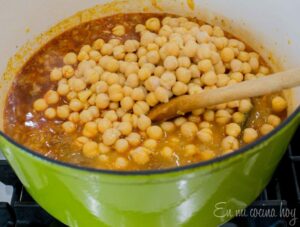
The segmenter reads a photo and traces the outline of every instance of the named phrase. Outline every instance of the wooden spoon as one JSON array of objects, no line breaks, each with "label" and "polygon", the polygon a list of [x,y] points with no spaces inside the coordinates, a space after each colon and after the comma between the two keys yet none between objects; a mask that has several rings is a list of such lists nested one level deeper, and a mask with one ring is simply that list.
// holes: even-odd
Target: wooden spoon
[{"label": "wooden spoon", "polygon": [[163,104],[158,105],[149,112],[148,116],[152,121],[156,121],[167,120],[174,117],[178,115],[182,115],[188,112],[201,108],[203,108],[231,101],[260,96],[269,94],[280,91],[284,89],[295,87],[300,85],[300,68],[287,71],[275,73],[258,79],[250,80],[224,87],[210,90],[207,90],[197,94],[180,96],[172,99],[170,102]]}]

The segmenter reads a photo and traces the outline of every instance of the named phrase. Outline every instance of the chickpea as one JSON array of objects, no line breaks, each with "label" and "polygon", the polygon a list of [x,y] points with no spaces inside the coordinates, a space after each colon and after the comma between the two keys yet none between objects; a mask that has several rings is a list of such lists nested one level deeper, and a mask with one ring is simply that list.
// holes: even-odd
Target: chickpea
[{"label": "chickpea", "polygon": [[127,76],[131,74],[137,74],[139,69],[138,65],[133,62],[129,62],[131,63],[127,63],[124,75]]},{"label": "chickpea", "polygon": [[126,83],[125,81],[126,86],[128,86],[132,88],[135,88],[139,86],[139,79],[137,74],[130,74],[127,78]]},{"label": "chickpea", "polygon": [[205,85],[210,86],[214,85],[216,84],[218,80],[217,76],[214,71],[210,71],[202,75],[201,80]]},{"label": "chickpea", "polygon": [[90,141],[88,142],[83,145],[83,149],[82,151],[84,156],[88,158],[94,158],[99,155],[98,143],[97,145],[97,143],[93,141]]},{"label": "chickpea", "polygon": [[143,146],[148,149],[151,150],[152,150],[156,149],[157,145],[157,141],[153,139],[148,139],[144,141]]},{"label": "chickpea", "polygon": [[198,69],[201,71],[206,73],[207,72],[211,71],[213,66],[211,60],[207,59],[205,59],[198,62]]},{"label": "chickpea", "polygon": [[201,117],[199,116],[191,115],[188,117],[188,121],[195,123],[200,123],[201,119]]},{"label": "chickpea", "polygon": [[[169,42],[165,44],[161,50],[167,55],[165,56],[176,57],[179,55],[180,51],[180,49],[177,43],[173,42]],[[172,59],[171,57],[171,63],[172,61],[175,62],[173,57]],[[176,60],[177,65],[178,65],[177,58],[175,58]],[[163,59],[165,59],[164,57]]]},{"label": "chickpea", "polygon": [[59,84],[57,89],[57,93],[62,96],[66,96],[69,92],[70,91],[69,86],[68,84]]},{"label": "chickpea", "polygon": [[258,58],[254,57],[250,57],[249,62],[248,62],[250,66],[253,71],[257,71],[259,67],[259,62]]},{"label": "chickpea", "polygon": [[98,39],[94,41],[93,45],[93,49],[97,50],[101,50],[101,49],[104,44],[105,43],[103,39]]},{"label": "chickpea", "polygon": [[122,153],[126,152],[129,148],[129,144],[127,140],[125,139],[120,139],[118,140],[117,140],[115,144],[115,148],[118,153]]},{"label": "chickpea", "polygon": [[88,53],[84,51],[80,51],[78,55],[77,56],[77,60],[81,62],[88,60],[89,60],[89,54]]},{"label": "chickpea", "polygon": [[107,42],[112,45],[113,45],[113,47],[117,46],[121,44],[121,40],[120,39],[114,38],[115,39],[111,39]]},{"label": "chickpea", "polygon": [[97,81],[99,82],[95,83],[95,90],[94,92],[98,94],[102,93],[106,93],[108,90],[108,86],[106,82],[104,81]]},{"label": "chickpea", "polygon": [[143,147],[137,147],[137,148],[131,151],[130,150],[130,154],[132,158],[136,163],[140,165],[144,165],[150,161],[150,159],[149,155],[150,151],[147,148]]},{"label": "chickpea", "polygon": [[272,114],[268,116],[267,121],[269,124],[275,127],[279,125],[281,122],[281,121],[280,117],[279,117],[275,115]]},{"label": "chickpea", "polygon": [[238,107],[239,112],[244,113],[246,113],[250,111],[253,107],[253,106],[250,100],[248,99],[244,99],[240,101],[239,108]]},{"label": "chickpea", "polygon": [[95,102],[96,102],[96,106],[100,109],[106,109],[109,105],[110,100],[107,94],[101,93],[97,95]]},{"label": "chickpea", "polygon": [[63,130],[67,133],[71,133],[75,131],[76,130],[76,126],[73,122],[67,121],[63,123],[62,126]]},{"label": "chickpea", "polygon": [[161,156],[167,159],[172,159],[172,158],[174,154],[174,153],[173,149],[167,146],[165,146],[165,148],[164,146],[160,152]]},{"label": "chickpea", "polygon": [[57,81],[61,80],[62,76],[63,76],[62,71],[60,68],[55,68],[51,71],[50,76],[50,80],[53,81]]},{"label": "chickpea", "polygon": [[[86,103],[89,98],[92,94],[91,90],[87,89],[85,90],[84,90],[78,93],[77,96],[77,97],[82,103]],[[74,99],[76,98],[75,96]]]},{"label": "chickpea", "polygon": [[250,143],[254,141],[258,138],[258,134],[256,130],[252,128],[246,128],[245,130],[244,128],[243,137],[243,141],[246,143]]},{"label": "chickpea", "polygon": [[147,90],[154,92],[160,85],[160,78],[156,76],[152,76],[150,77],[145,81],[144,85]]},{"label": "chickpea", "polygon": [[156,50],[151,50],[153,51],[149,51],[146,55],[147,61],[150,63],[154,64],[158,64],[160,61],[160,56],[158,51]]},{"label": "chickpea", "polygon": [[192,77],[192,74],[190,70],[182,67],[181,67],[177,69],[176,72],[176,76],[177,80],[186,84],[189,83]]},{"label": "chickpea", "polygon": [[131,94],[131,98],[136,101],[141,101],[145,100],[147,92],[146,91],[144,87],[137,87],[139,88],[134,88]]},{"label": "chickpea", "polygon": [[180,128],[181,133],[185,138],[192,139],[195,137],[198,130],[197,125],[195,123],[191,122],[186,122],[182,124]]},{"label": "chickpea", "polygon": [[188,91],[188,87],[185,83],[178,81],[180,82],[176,82],[172,88],[172,91],[174,95],[179,96],[184,94]]},{"label": "chickpea", "polygon": [[216,156],[214,151],[210,150],[206,150],[202,152],[200,152],[200,153],[202,160],[206,161],[204,160],[209,160],[215,157]]},{"label": "chickpea", "polygon": [[197,136],[200,142],[201,141],[203,143],[207,144],[212,142],[213,138],[212,136],[212,132],[211,129],[208,128],[205,128],[201,129],[201,130],[197,132]]},{"label": "chickpea", "polygon": [[203,114],[203,119],[206,121],[210,122],[214,121],[215,117],[215,114],[213,110],[206,110]]},{"label": "chickpea", "polygon": [[186,56],[192,58],[196,56],[197,52],[197,48],[198,46],[196,42],[192,40],[191,40],[189,41],[185,44],[185,45],[182,50],[184,56]]},{"label": "chickpea", "polygon": [[167,103],[169,100],[169,91],[166,89],[162,87],[158,87],[155,91],[154,93],[156,98],[158,98],[156,99],[163,103]]},{"label": "chickpea", "polygon": [[80,119],[80,116],[78,112],[74,112],[70,114],[68,120],[74,123],[79,123]]},{"label": "chickpea", "polygon": [[84,126],[83,130],[82,132],[83,136],[90,138],[91,138],[95,137],[98,133],[98,126],[96,122],[87,122]]},{"label": "chickpea", "polygon": [[137,116],[144,114],[146,114],[150,109],[149,104],[148,106],[147,102],[143,101],[140,101],[136,102],[133,106],[133,110],[134,114],[139,115]]},{"label": "chickpea", "polygon": [[164,67],[168,70],[172,71],[176,69],[178,66],[178,62],[176,57],[172,56],[168,56],[164,61]]},{"label": "chickpea", "polygon": [[238,82],[242,82],[244,78],[242,73],[238,72],[235,72],[230,74],[230,78]]},{"label": "chickpea", "polygon": [[56,110],[53,108],[47,108],[44,113],[46,118],[50,120],[54,119],[56,116]]},{"label": "chickpea", "polygon": [[47,104],[46,100],[41,98],[42,99],[38,99],[34,102],[33,106],[34,110],[40,112],[46,110],[48,108],[48,104]]},{"label": "chickpea", "polygon": [[132,88],[125,85],[123,88],[123,92],[125,97],[130,96],[132,92],[133,89]]},{"label": "chickpea", "polygon": [[99,142],[98,149],[101,154],[106,154],[110,152],[111,151],[111,147],[109,146],[104,145],[106,144],[100,143]]},{"label": "chickpea", "polygon": [[208,122],[204,121],[202,122],[200,122],[199,127],[199,129],[210,128],[213,126]]},{"label": "chickpea", "polygon": [[147,104],[152,107],[156,105],[156,103],[157,105],[159,101],[158,100],[153,92],[151,92],[147,94],[146,99]]},{"label": "chickpea", "polygon": [[229,123],[231,124],[227,124],[225,128],[225,131],[228,136],[232,136],[237,138],[240,135],[241,131],[241,127],[236,123]]},{"label": "chickpea", "polygon": [[116,26],[112,29],[112,31],[113,35],[118,36],[123,36],[125,33],[125,27],[122,25],[118,25]]},{"label": "chickpea", "polygon": [[184,149],[185,154],[184,155],[185,157],[189,157],[193,156],[197,153],[197,149],[195,145],[191,144],[189,144],[185,146]]},{"label": "chickpea", "polygon": [[216,85],[219,87],[222,87],[227,86],[228,82],[230,81],[230,77],[228,75],[224,74],[218,74],[217,77],[217,81]]},{"label": "chickpea", "polygon": [[185,56],[180,56],[178,59],[178,63],[179,67],[189,68],[191,65],[191,61],[189,57]]},{"label": "chickpea", "polygon": [[142,81],[145,81],[146,80],[151,76],[152,72],[148,67],[143,67],[139,70],[138,74],[138,78]]},{"label": "chickpea", "polygon": [[112,122],[117,121],[118,117],[115,111],[113,110],[108,110],[110,111],[106,111],[104,114],[104,118],[105,118],[111,121]]},{"label": "chickpea", "polygon": [[148,126],[146,133],[147,131],[147,136],[148,134],[149,138],[157,140],[161,139],[163,137],[163,133],[162,129],[158,126],[150,126],[149,128]]},{"label": "chickpea", "polygon": [[85,89],[86,88],[86,84],[82,79],[72,78],[68,81],[69,85],[69,86],[72,91],[79,92]]},{"label": "chickpea", "polygon": [[218,123],[220,125],[224,125],[230,122],[231,118],[232,118],[230,113],[226,110],[221,110],[223,109],[219,110],[218,110],[215,115],[215,119],[216,123]]},{"label": "chickpea", "polygon": [[165,72],[165,74],[164,72],[162,76],[161,74],[160,83],[164,88],[165,88],[169,90],[173,87],[172,86],[176,83],[176,77],[173,72]]},{"label": "chickpea", "polygon": [[161,124],[161,128],[166,132],[168,133],[173,132],[176,128],[174,123],[169,121],[170,122],[164,122]]},{"label": "chickpea", "polygon": [[126,138],[126,139],[129,143],[131,146],[138,146],[141,142],[141,138],[140,134],[136,133],[132,132],[134,133],[130,133]]},{"label": "chickpea", "polygon": [[59,96],[57,92],[52,90],[50,90],[45,94],[44,99],[48,105],[57,104],[59,101]]},{"label": "chickpea", "polygon": [[101,56],[100,52],[95,50],[93,50],[89,52],[89,55],[90,59],[96,62],[98,62],[100,60]]},{"label": "chickpea", "polygon": [[125,97],[121,100],[120,105],[121,103],[121,108],[126,111],[128,111],[132,109],[134,104],[134,102],[132,98],[130,97]]},{"label": "chickpea", "polygon": [[99,132],[102,133],[103,133],[108,129],[112,127],[112,125],[111,121],[106,118],[101,118],[103,119],[99,119],[97,123],[97,127]]},{"label": "chickpea", "polygon": [[151,125],[151,119],[144,115],[141,115],[138,120],[137,123],[138,128],[142,131],[146,131]]},{"label": "chickpea", "polygon": [[179,127],[188,120],[185,119],[187,118],[181,117],[179,117],[174,120],[174,124],[178,127]]},{"label": "chickpea", "polygon": [[113,51],[114,46],[113,45],[108,43],[104,43],[103,46],[102,46],[100,51],[102,55],[110,55],[114,52]]},{"label": "chickpea", "polygon": [[243,113],[239,112],[235,112],[232,116],[232,118],[235,123],[240,124],[244,122],[245,120],[245,115]]},{"label": "chickpea", "polygon": [[157,32],[159,31],[161,26],[160,23],[159,19],[157,18],[151,18],[147,20],[145,24],[147,29],[153,32]]},{"label": "chickpea", "polygon": [[228,136],[224,138],[221,143],[221,146],[224,151],[233,150],[235,150],[239,148],[239,143],[237,139],[235,137],[231,136]]},{"label": "chickpea", "polygon": [[114,165],[116,169],[125,169],[128,165],[128,160],[126,158],[122,157],[117,157],[119,158],[116,158]]},{"label": "chickpea", "polygon": [[132,132],[132,126],[130,122],[122,122],[118,125],[118,129],[121,133],[123,135],[127,136],[131,134]]},{"label": "chickpea", "polygon": [[95,106],[90,106],[88,109],[92,114],[94,118],[98,118],[100,114],[99,109]]},{"label": "chickpea", "polygon": [[113,51],[113,55],[115,59],[120,60],[124,59],[125,55],[125,50],[124,45],[121,45],[114,47]]},{"label": "chickpea", "polygon": [[211,56],[212,51],[211,50],[209,45],[207,44],[201,43],[203,44],[201,44],[198,46],[197,55],[200,60],[207,59],[209,59]]},{"label": "chickpea", "polygon": [[89,45],[83,45],[81,49],[79,50],[82,51],[89,53],[92,49],[93,48]]},{"label": "chickpea", "polygon": [[68,95],[66,96],[69,102],[71,100],[77,98],[78,95],[77,94],[75,91],[71,91],[67,94]]},{"label": "chickpea", "polygon": [[96,70],[92,69],[87,69],[84,73],[85,81],[89,84],[93,84],[99,81],[100,77],[100,75]]},{"label": "chickpea", "polygon": [[232,49],[233,48],[227,47],[223,49],[220,54],[221,54],[221,58],[223,62],[231,62],[234,58],[235,57],[234,52]]},{"label": "chickpea", "polygon": [[263,135],[265,135],[272,131],[274,128],[275,127],[269,124],[263,124],[260,129],[260,133]]},{"label": "chickpea", "polygon": [[78,112],[82,110],[84,107],[83,103],[79,100],[77,99],[73,99],[70,101],[69,108],[73,111]]},{"label": "chickpea", "polygon": [[242,70],[242,63],[241,61],[237,59],[233,59],[230,63],[231,70],[234,72],[241,72]]},{"label": "chickpea", "polygon": [[64,77],[67,78],[71,78],[74,74],[75,72],[72,66],[68,65],[66,65],[62,67],[62,72]]},{"label": "chickpea", "polygon": [[284,111],[287,107],[287,102],[282,98],[283,97],[277,96],[273,98],[272,101],[272,110],[277,113]]},{"label": "chickpea", "polygon": [[79,147],[80,148],[82,148],[84,144],[85,144],[90,141],[89,139],[83,136],[79,137],[75,140],[75,145]]},{"label": "chickpea", "polygon": [[93,115],[91,111],[87,110],[83,110],[80,114],[80,120],[82,123],[86,123],[93,120]]},{"label": "chickpea", "polygon": [[125,41],[124,45],[125,51],[129,53],[133,53],[133,52],[137,51],[140,45],[140,43],[136,40],[128,40],[126,41]]},{"label": "chickpea", "polygon": [[56,113],[57,111],[57,117],[61,119],[66,119],[68,118],[70,114],[70,110],[68,105],[65,105],[57,107]]},{"label": "chickpea", "polygon": [[108,146],[110,146],[114,144],[119,138],[121,134],[119,130],[112,128],[106,130],[105,131],[102,136],[103,143]]}]

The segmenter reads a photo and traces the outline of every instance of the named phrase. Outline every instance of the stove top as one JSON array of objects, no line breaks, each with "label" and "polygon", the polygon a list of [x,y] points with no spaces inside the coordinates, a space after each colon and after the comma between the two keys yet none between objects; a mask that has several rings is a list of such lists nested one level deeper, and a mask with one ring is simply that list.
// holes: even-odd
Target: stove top
[{"label": "stove top", "polygon": [[[240,216],[233,219],[229,222],[221,226],[223,227],[275,227],[300,226],[300,221],[296,218],[300,216],[300,145],[296,138],[300,138],[300,127],[292,140],[284,157],[280,163],[269,184],[255,202],[248,207]],[[0,227],[63,227],[64,225],[52,217],[37,204],[26,191],[12,170],[3,156],[0,151]],[[275,215],[268,215],[268,217],[263,217],[269,212],[275,212]]]}]

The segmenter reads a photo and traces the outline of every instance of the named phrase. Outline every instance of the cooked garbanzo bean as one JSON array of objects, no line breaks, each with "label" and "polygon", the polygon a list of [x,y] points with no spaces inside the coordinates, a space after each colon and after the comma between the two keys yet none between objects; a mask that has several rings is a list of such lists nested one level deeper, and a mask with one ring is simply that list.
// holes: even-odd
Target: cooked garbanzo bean
[{"label": "cooked garbanzo bean", "polygon": [[[32,62],[38,62],[22,71],[22,80],[17,80],[17,94],[11,93],[12,100],[17,100],[16,112],[7,112],[18,119],[24,119],[23,115],[30,112],[25,105],[28,100],[32,100],[33,117],[25,115],[38,126],[29,131],[41,133],[49,144],[54,144],[53,152],[58,158],[66,156],[49,137],[49,128],[62,135],[61,144],[68,149],[70,158],[74,149],[68,143],[76,145],[82,154],[76,153],[76,159],[80,164],[120,170],[164,168],[207,160],[233,151],[268,133],[280,124],[286,114],[287,102],[281,93],[274,94],[260,98],[237,100],[192,111],[184,116],[164,122],[154,123],[147,116],[149,110],[161,103],[166,103],[176,96],[201,93],[205,90],[214,89],[266,76],[272,71],[261,58],[241,41],[228,35],[219,26],[213,26],[187,18],[148,14],[135,14],[127,18],[122,15],[112,16],[109,27],[105,27],[105,23],[91,22],[86,26],[65,32],[64,40],[57,45],[51,44],[33,58]],[[50,152],[46,148],[36,145],[31,135],[22,137],[26,144],[36,150],[43,149],[44,153]],[[26,123],[15,127],[21,132],[26,132]],[[48,59],[53,56],[54,50],[57,60]],[[39,65],[38,73],[32,69]],[[11,132],[16,130],[7,125]],[[29,79],[31,75],[35,75],[34,79]],[[47,79],[51,82],[43,84]]]}]

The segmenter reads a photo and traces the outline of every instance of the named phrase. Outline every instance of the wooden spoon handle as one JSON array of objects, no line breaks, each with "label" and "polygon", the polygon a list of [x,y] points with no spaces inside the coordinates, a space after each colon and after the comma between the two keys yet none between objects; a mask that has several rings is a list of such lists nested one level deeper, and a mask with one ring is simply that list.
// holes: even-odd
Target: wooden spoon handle
[{"label": "wooden spoon handle", "polygon": [[291,70],[277,73],[264,77],[258,79],[250,80],[236,84],[216,89],[208,90],[197,94],[181,96],[173,99],[169,102],[165,104],[160,105],[151,110],[148,116],[153,120],[163,120],[171,118],[184,113],[190,112],[197,109],[241,99],[255,97],[264,95],[269,94],[300,85],[300,69],[295,69]]}]

